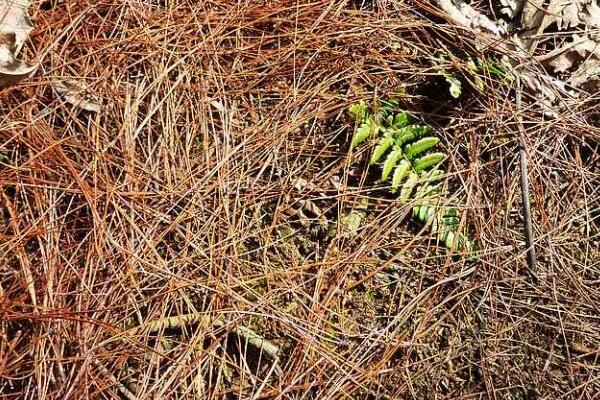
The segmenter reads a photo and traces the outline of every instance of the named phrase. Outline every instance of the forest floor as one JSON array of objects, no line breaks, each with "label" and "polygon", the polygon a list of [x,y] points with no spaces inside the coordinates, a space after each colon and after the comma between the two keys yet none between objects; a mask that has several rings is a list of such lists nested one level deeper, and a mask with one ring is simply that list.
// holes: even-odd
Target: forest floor
[{"label": "forest floor", "polygon": [[[592,399],[600,393],[600,116],[597,93],[549,118],[534,96],[525,91],[519,111],[514,84],[483,74],[484,90],[479,92],[463,72],[467,58],[500,56],[475,46],[476,34],[447,23],[427,2],[310,0],[98,1],[34,2],[29,10],[35,27],[20,57],[40,62],[37,74],[1,91],[0,148],[0,399],[566,399]],[[480,250],[474,258],[438,247],[428,232],[410,219],[411,205],[400,205],[376,178],[376,167],[368,166],[369,144],[350,150],[355,124],[348,116],[348,106],[362,99],[371,105],[400,91],[400,106],[434,128],[447,155],[448,185],[459,200],[466,228]],[[519,117],[524,123],[537,262],[532,272],[526,264],[519,170]],[[102,104],[89,112],[57,95],[53,85],[66,78],[75,80]],[[453,60],[444,68],[464,81],[461,96],[453,98],[433,59],[441,50]]]}]

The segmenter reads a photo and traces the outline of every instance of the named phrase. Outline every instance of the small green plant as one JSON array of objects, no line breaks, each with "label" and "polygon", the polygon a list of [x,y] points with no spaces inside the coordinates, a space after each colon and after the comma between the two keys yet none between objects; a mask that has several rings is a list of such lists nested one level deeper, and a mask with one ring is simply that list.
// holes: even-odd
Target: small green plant
[{"label": "small green plant", "polygon": [[437,74],[443,77],[448,85],[449,94],[454,98],[459,98],[463,92],[463,83],[456,73],[450,71],[453,69],[457,69],[462,72],[462,76],[468,81],[480,92],[485,92],[485,84],[483,76],[487,76],[495,78],[506,84],[510,84],[514,79],[512,73],[501,62],[492,59],[486,60],[479,58],[476,59],[468,58],[466,62],[460,61],[457,63],[451,63],[447,54],[442,52],[437,52],[433,61]]},{"label": "small green plant", "polygon": [[463,91],[462,84],[461,80],[457,78],[454,74],[446,71],[442,69],[438,69],[437,73],[445,78],[446,83],[449,85],[448,89],[451,96],[456,99],[461,96]]},{"label": "small green plant", "polygon": [[434,136],[431,127],[418,124],[413,116],[404,112],[395,112],[398,101],[394,99],[382,103],[372,112],[363,100],[349,108],[350,115],[357,121],[358,126],[351,144],[352,149],[373,138],[378,138],[370,159],[370,165],[381,164],[380,182],[386,182],[391,178],[390,190],[394,193],[399,192],[399,202],[404,205],[411,199],[416,203],[412,211],[413,219],[427,226],[447,248],[460,251],[473,252],[475,244],[459,231],[459,211],[448,202],[440,203],[445,173],[440,167],[447,157],[445,153],[435,150],[439,143],[439,138]]}]

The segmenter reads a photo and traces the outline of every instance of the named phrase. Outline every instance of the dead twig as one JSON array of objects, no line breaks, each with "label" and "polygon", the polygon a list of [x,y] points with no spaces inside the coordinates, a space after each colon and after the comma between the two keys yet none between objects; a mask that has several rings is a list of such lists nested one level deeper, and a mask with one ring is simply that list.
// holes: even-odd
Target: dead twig
[{"label": "dead twig", "polygon": [[530,273],[537,278],[535,263],[536,263],[536,253],[534,241],[530,201],[529,184],[527,161],[525,130],[523,125],[522,116],[521,96],[522,90],[519,77],[517,77],[516,102],[516,117],[519,134],[519,151],[520,169],[521,193],[523,209],[525,238],[526,248],[527,262]]}]

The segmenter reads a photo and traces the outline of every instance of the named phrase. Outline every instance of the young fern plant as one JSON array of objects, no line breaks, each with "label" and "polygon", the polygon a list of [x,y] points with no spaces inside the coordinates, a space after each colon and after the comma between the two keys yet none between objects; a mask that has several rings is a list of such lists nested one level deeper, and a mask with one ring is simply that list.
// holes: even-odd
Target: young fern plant
[{"label": "young fern plant", "polygon": [[379,106],[377,110],[371,112],[364,101],[351,106],[349,112],[358,123],[358,127],[352,140],[351,148],[355,148],[369,139],[379,137],[370,159],[370,165],[381,164],[381,183],[392,179],[390,188],[393,193],[399,192],[399,200],[402,205],[413,199],[416,203],[412,211],[413,219],[429,227],[432,233],[436,234],[437,240],[451,250],[471,252],[475,249],[474,242],[459,231],[460,216],[458,209],[447,202],[441,203],[440,198],[443,193],[443,180],[445,175],[441,165],[447,157],[445,153],[434,150],[439,143],[439,138],[435,137],[430,127],[417,124],[413,117],[404,112],[394,113],[394,106],[398,105],[398,100],[390,100]]}]

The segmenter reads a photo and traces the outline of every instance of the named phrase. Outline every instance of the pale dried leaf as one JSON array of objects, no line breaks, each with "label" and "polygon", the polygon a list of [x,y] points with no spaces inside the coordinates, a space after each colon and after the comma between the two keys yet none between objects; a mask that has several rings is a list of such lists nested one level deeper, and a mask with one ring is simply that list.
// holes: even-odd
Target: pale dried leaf
[{"label": "pale dried leaf", "polygon": [[515,17],[523,7],[524,3],[524,0],[500,0],[501,7],[500,8],[500,13],[506,16],[511,19]]},{"label": "pale dried leaf", "polygon": [[485,30],[490,32],[497,36],[499,36],[504,33],[504,29],[484,15],[479,12],[463,1],[461,0],[436,0],[436,2],[440,8],[444,11],[455,21],[463,26],[477,30]]},{"label": "pale dried leaf", "polygon": [[594,11],[592,3],[596,2],[598,0],[551,0],[548,4],[546,10],[539,10],[539,12],[543,13],[543,20],[538,24],[528,25],[531,27],[538,27],[538,33],[543,32],[547,27],[554,23],[556,23],[559,30],[562,30],[575,27],[579,25],[584,21],[590,17],[586,14],[589,7]]},{"label": "pale dried leaf", "polygon": [[536,93],[540,93],[542,98],[542,99],[546,99],[549,103],[553,102],[557,97],[554,89],[536,76],[532,74],[523,74],[521,77],[524,86]]},{"label": "pale dried leaf", "polygon": [[548,65],[555,71],[553,72],[559,73],[564,72],[570,69],[580,58],[575,52],[566,52],[548,62]]},{"label": "pale dried leaf", "polygon": [[[540,33],[544,31],[547,27],[556,22],[558,26],[562,20],[562,10],[572,2],[569,0],[550,0],[546,9],[544,12],[544,16],[538,28],[537,32]],[[558,29],[561,29],[560,25]]]},{"label": "pale dried leaf", "polygon": [[544,17],[545,13],[543,9],[543,0],[526,0],[523,6],[523,10],[521,16],[521,27],[528,29],[539,27]]},{"label": "pale dried leaf", "polygon": [[544,55],[536,58],[539,61],[544,62],[552,68],[557,73],[566,71],[578,62],[590,56],[594,57],[596,56],[600,58],[600,45],[595,41],[586,36],[581,36],[574,34],[571,42]]},{"label": "pale dried leaf", "polygon": [[26,62],[16,59],[16,56],[22,47],[32,29],[32,25],[27,14],[28,1],[6,0],[0,0],[0,88],[17,82],[34,72],[37,67]]},{"label": "pale dried leaf", "polygon": [[27,13],[27,9],[29,5],[29,0],[0,0],[0,34],[5,34],[14,35],[14,39],[11,44],[14,57],[18,54],[28,37],[33,28],[33,26]]},{"label": "pale dried leaf", "polygon": [[589,27],[593,27],[600,28],[600,7],[598,4],[597,0],[591,0],[585,7],[585,9],[580,15],[581,20]]},{"label": "pale dried leaf", "polygon": [[64,79],[54,84],[54,88],[59,95],[63,97],[65,101],[80,109],[92,112],[97,112],[101,111],[101,103],[99,99],[91,94],[88,89],[83,83],[73,79]]},{"label": "pale dried leaf", "polygon": [[301,191],[309,184],[309,182],[303,178],[299,178],[295,180],[293,184],[294,188],[300,192]]},{"label": "pale dried leaf", "polygon": [[572,2],[572,3],[565,5],[562,11],[562,17],[557,20],[558,29],[561,30],[570,28],[578,26],[581,22],[579,18],[579,14],[580,12],[578,4],[576,2]]},{"label": "pale dried leaf", "polygon": [[575,72],[571,76],[568,82],[572,87],[580,88],[588,84],[595,83],[597,86],[600,79],[600,60],[594,58],[590,58],[583,62]]},{"label": "pale dried leaf", "polygon": [[34,71],[38,67],[16,59],[7,45],[0,45],[0,87],[2,87],[16,83],[30,74]]},{"label": "pale dried leaf", "polygon": [[223,104],[220,100],[213,100],[209,103],[219,112],[221,112],[225,111],[225,108]]}]

